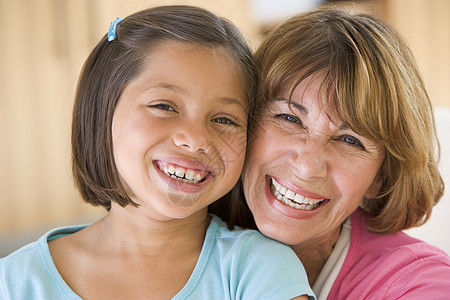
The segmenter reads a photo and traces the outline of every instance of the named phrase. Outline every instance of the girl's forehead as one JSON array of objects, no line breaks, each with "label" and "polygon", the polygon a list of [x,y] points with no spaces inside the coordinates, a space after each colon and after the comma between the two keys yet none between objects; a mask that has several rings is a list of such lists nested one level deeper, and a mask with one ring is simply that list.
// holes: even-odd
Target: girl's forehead
[{"label": "girl's forehead", "polygon": [[221,98],[239,99],[243,105],[247,104],[246,87],[239,66],[231,59],[225,47],[213,47],[206,45],[174,41],[167,41],[162,44],[157,45],[153,47],[147,53],[142,64],[140,64],[138,73],[130,80],[124,90],[131,86],[138,87],[143,90],[147,90],[153,86],[165,86],[184,93],[197,91],[203,89],[206,91],[218,93]]},{"label": "girl's forehead", "polygon": [[167,39],[159,42],[155,45],[150,45],[144,53],[144,66],[152,63],[157,55],[158,54],[164,54],[169,49],[177,48],[181,51],[188,53],[192,51],[201,50],[208,54],[212,55],[218,61],[226,61],[228,65],[234,67],[241,78],[242,85],[246,82],[243,80],[246,75],[245,68],[238,57],[238,54],[234,53],[232,49],[223,45],[217,44],[209,44],[197,42],[190,42]]},{"label": "girl's forehead", "polygon": [[186,52],[195,51],[200,49],[208,52],[219,59],[227,59],[231,63],[237,63],[237,60],[233,57],[235,57],[229,48],[222,45],[216,44],[211,44],[196,42],[181,41],[170,39],[164,39],[160,41],[147,46],[144,50],[145,59],[150,59],[157,52],[164,52],[168,49],[173,49],[175,48]]}]

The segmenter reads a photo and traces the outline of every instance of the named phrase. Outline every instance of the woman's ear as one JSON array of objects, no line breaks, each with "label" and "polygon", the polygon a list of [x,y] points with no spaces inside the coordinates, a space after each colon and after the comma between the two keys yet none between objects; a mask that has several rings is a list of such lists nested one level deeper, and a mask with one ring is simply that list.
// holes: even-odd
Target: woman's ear
[{"label": "woman's ear", "polygon": [[383,163],[373,181],[371,185],[367,191],[364,197],[366,199],[372,199],[376,198],[379,194],[383,183],[385,178],[384,171],[383,172],[385,163]]}]

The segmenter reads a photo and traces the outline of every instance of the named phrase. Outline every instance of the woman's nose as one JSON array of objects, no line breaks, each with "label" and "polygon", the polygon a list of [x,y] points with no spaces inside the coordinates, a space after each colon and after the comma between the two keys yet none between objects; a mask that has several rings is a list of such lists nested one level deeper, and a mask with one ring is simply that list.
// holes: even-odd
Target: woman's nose
[{"label": "woman's nose", "polygon": [[328,164],[327,155],[325,147],[321,146],[316,143],[304,143],[301,145],[294,145],[294,150],[290,154],[289,161],[293,167],[295,175],[300,178],[306,180],[317,178],[323,178],[327,175],[328,169]]},{"label": "woman's nose", "polygon": [[207,153],[211,143],[207,129],[204,127],[198,125],[200,124],[190,124],[189,126],[187,125],[182,126],[178,131],[173,134],[173,140],[174,144],[190,152],[195,152],[199,151],[202,152]]}]

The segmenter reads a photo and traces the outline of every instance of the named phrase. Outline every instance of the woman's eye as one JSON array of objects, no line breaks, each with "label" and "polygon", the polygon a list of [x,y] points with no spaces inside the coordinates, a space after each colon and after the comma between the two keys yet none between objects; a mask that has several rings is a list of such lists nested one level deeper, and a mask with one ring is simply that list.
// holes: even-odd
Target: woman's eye
[{"label": "woman's eye", "polygon": [[365,148],[361,142],[356,138],[352,136],[348,135],[344,135],[340,137],[341,140],[346,143],[352,146],[358,147],[364,150]]},{"label": "woman's eye", "polygon": [[211,121],[221,124],[237,126],[239,125],[237,123],[233,121],[228,118],[222,117],[218,117],[220,118],[215,118]]},{"label": "woman's eye", "polygon": [[175,111],[175,110],[171,105],[158,103],[158,104],[151,105],[148,107],[156,108],[161,110],[170,111]]},{"label": "woman's eye", "polygon": [[284,114],[279,114],[275,115],[275,118],[290,123],[295,123],[299,125],[303,128],[303,124],[301,120],[297,117],[293,115],[289,114],[286,114],[282,113]]}]

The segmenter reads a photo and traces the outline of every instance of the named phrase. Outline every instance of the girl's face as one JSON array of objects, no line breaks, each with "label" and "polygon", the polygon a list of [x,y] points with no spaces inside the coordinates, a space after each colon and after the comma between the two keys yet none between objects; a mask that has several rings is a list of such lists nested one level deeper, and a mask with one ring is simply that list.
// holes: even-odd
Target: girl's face
[{"label": "girl's face", "polygon": [[243,182],[246,199],[259,229],[267,236],[291,245],[299,245],[307,241],[314,244],[331,240],[336,237],[344,220],[357,209],[363,197],[373,198],[377,195],[380,185],[378,173],[384,158],[384,150],[380,145],[354,132],[334,116],[329,117],[322,107],[318,92],[321,82],[319,77],[313,77],[304,81],[294,90],[290,107],[287,100],[290,95],[285,91],[271,101],[265,114],[255,130],[255,136],[249,148],[243,175]]},{"label": "girl's face", "polygon": [[208,48],[198,45],[168,41],[153,49],[146,59],[142,71],[124,88],[113,117],[112,133],[115,162],[123,184],[129,196],[154,218],[161,220],[184,218],[204,209],[206,214],[207,206],[228,192],[238,180],[243,166],[246,144],[247,107],[246,92],[237,65],[223,48]]}]

